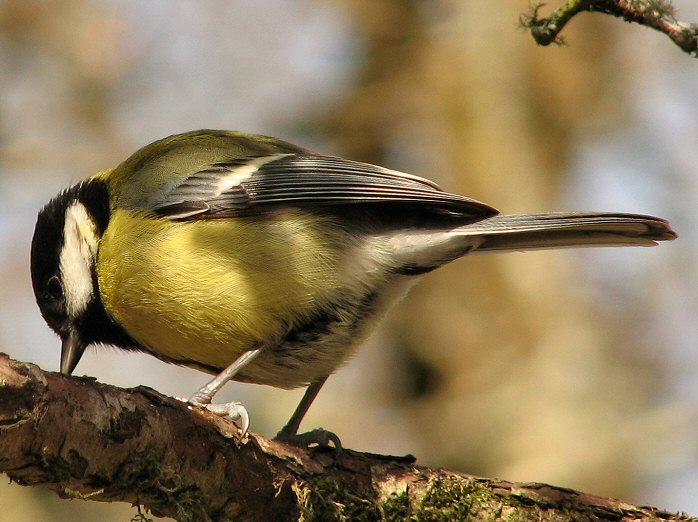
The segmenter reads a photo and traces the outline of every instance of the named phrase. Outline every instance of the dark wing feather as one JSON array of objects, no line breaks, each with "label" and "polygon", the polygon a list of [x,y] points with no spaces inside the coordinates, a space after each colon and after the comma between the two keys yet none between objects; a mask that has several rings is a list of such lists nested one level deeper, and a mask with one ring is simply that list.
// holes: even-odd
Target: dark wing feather
[{"label": "dark wing feather", "polygon": [[153,204],[152,209],[161,217],[174,220],[192,220],[230,218],[262,214],[284,207],[308,208],[326,206],[390,203],[411,205],[436,212],[450,213],[476,221],[497,214],[496,210],[473,199],[445,192],[429,180],[377,166],[335,157],[293,153],[239,158],[233,161],[213,164],[209,168],[193,173],[163,193]]}]

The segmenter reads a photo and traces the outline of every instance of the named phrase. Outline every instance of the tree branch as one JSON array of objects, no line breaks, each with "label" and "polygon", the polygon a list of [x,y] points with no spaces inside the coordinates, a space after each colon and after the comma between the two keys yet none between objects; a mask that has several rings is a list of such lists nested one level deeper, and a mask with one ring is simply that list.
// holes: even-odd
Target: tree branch
[{"label": "tree branch", "polygon": [[568,22],[575,16],[583,11],[604,13],[621,18],[626,21],[648,26],[665,34],[678,46],[688,54],[698,57],[698,24],[677,21],[672,4],[666,0],[568,0],[565,4],[557,9],[549,17],[539,17],[539,13],[544,4],[531,5],[530,13],[520,16],[520,25],[530,30],[533,37],[539,45],[546,46],[552,43],[565,43],[559,34]]},{"label": "tree branch", "polygon": [[521,484],[485,479],[445,470],[436,470],[414,465],[412,458],[297,448],[252,434],[246,441],[237,442],[237,427],[221,418],[144,387],[126,390],[96,382],[90,378],[73,378],[45,371],[32,364],[17,362],[0,353],[0,470],[20,485],[48,487],[62,497],[107,501],[123,501],[145,506],[156,516],[170,516],[180,520],[335,520],[339,519],[386,520],[445,520],[513,518],[519,520],[693,520],[687,516],[677,516],[651,508],[633,506],[617,500],[601,498],[558,487],[531,483]]}]

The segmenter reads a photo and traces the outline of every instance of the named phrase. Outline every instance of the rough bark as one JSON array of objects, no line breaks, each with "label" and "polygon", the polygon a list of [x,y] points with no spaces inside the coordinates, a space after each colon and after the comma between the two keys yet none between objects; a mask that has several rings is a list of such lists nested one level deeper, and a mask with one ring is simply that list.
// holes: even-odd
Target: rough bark
[{"label": "rough bark", "polygon": [[553,43],[564,43],[560,33],[565,26],[573,17],[582,12],[597,12],[614,16],[631,23],[635,23],[652,28],[668,36],[677,46],[690,55],[698,58],[698,24],[683,22],[676,19],[675,11],[671,2],[666,0],[569,0],[546,17],[539,17],[539,11],[545,4],[532,4],[530,13],[523,15],[520,20],[522,26],[528,29],[538,44],[544,46]]},{"label": "rough bark", "polygon": [[243,442],[237,441],[237,428],[230,422],[144,387],[122,389],[99,383],[90,378],[76,378],[43,371],[33,364],[18,362],[0,353],[0,470],[20,485],[48,487],[62,497],[110,502],[123,501],[144,506],[155,516],[170,516],[180,520],[459,520],[687,520],[691,518],[544,484],[507,482],[414,465],[412,457],[394,457],[344,451],[297,448],[252,434]]}]

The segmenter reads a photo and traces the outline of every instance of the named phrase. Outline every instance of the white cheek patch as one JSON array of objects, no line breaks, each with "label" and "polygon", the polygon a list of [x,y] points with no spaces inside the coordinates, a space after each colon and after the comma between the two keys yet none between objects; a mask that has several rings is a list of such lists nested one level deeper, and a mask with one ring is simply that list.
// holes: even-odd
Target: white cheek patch
[{"label": "white cheek patch", "polygon": [[59,266],[65,295],[67,310],[69,317],[75,317],[84,312],[93,294],[93,288],[92,271],[96,257],[98,240],[95,225],[84,206],[80,203],[74,203],[66,209],[64,229],[64,242],[59,259]]},{"label": "white cheek patch", "polygon": [[254,174],[264,165],[290,155],[291,154],[276,154],[253,159],[244,164],[231,170],[231,172],[220,179],[218,183],[218,195],[240,185]]}]

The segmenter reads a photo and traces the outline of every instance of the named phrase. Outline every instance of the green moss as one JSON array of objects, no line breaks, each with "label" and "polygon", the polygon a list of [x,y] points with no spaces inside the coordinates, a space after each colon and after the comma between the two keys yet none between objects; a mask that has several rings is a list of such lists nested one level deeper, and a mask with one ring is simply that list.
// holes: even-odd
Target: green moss
[{"label": "green moss", "polygon": [[299,522],[332,521],[343,521],[371,522],[383,520],[380,511],[375,504],[375,492],[371,490],[365,492],[364,498],[350,494],[340,489],[337,483],[322,476],[309,478],[307,482],[298,482],[292,486],[297,499],[300,513]]},{"label": "green moss", "polygon": [[335,482],[321,476],[309,478],[307,482],[297,482],[293,487],[300,513],[299,522],[328,521],[347,521],[370,522],[376,521],[395,522],[409,521],[414,522],[432,522],[466,520],[509,520],[516,521],[516,517],[512,518],[513,511],[505,510],[501,500],[491,493],[485,485],[466,481],[458,477],[441,477],[434,479],[419,503],[416,506],[407,491],[390,494],[386,499],[377,503],[376,492],[372,490],[364,492],[361,497],[352,495],[340,489]]},{"label": "green moss", "polygon": [[411,517],[414,522],[434,522],[472,519],[481,520],[488,519],[495,520],[499,517],[493,516],[493,511],[501,511],[501,502],[494,498],[488,490],[473,484],[469,484],[462,479],[454,477],[437,477],[431,483],[419,506],[418,511]]},{"label": "green moss", "polygon": [[484,479],[469,479],[453,475],[441,475],[430,480],[422,497],[407,490],[390,494],[379,502],[374,490],[360,492],[361,498],[351,495],[340,489],[336,483],[322,476],[310,478],[306,481],[299,481],[293,487],[301,514],[299,520],[303,522],[331,521],[438,522],[454,522],[458,521],[477,522],[527,522],[534,519],[543,522],[563,522],[589,520],[612,520],[622,515],[620,510],[591,505],[585,512],[574,508],[566,509],[554,501],[543,498],[535,500],[511,491],[492,492],[493,483]]},{"label": "green moss", "polygon": [[299,520],[303,522],[327,521],[446,522],[457,521],[480,522],[527,522],[534,519],[543,522],[567,522],[571,520],[612,519],[620,516],[620,511],[599,506],[591,506],[585,511],[561,507],[554,501],[543,498],[535,500],[525,495],[518,496],[515,491],[493,491],[491,482],[484,479],[469,479],[454,475],[443,475],[431,479],[420,495],[407,490],[392,493],[380,500],[376,491],[371,488],[355,496],[342,489],[333,481],[324,476],[312,476],[293,485],[300,513]]},{"label": "green moss", "polygon": [[398,494],[393,493],[386,499],[382,503],[379,507],[381,514],[381,520],[388,522],[400,522],[408,519],[411,511],[411,505],[409,496],[406,490]]},{"label": "green moss", "polygon": [[[525,502],[519,502],[515,499],[506,499],[491,491],[491,483],[483,481],[470,480],[455,476],[441,476],[433,479],[422,499],[409,515],[400,519],[412,522],[479,521],[486,522],[494,521],[523,522],[530,520],[532,515],[535,520],[548,520],[544,509]],[[527,510],[521,511],[522,506]]]}]

